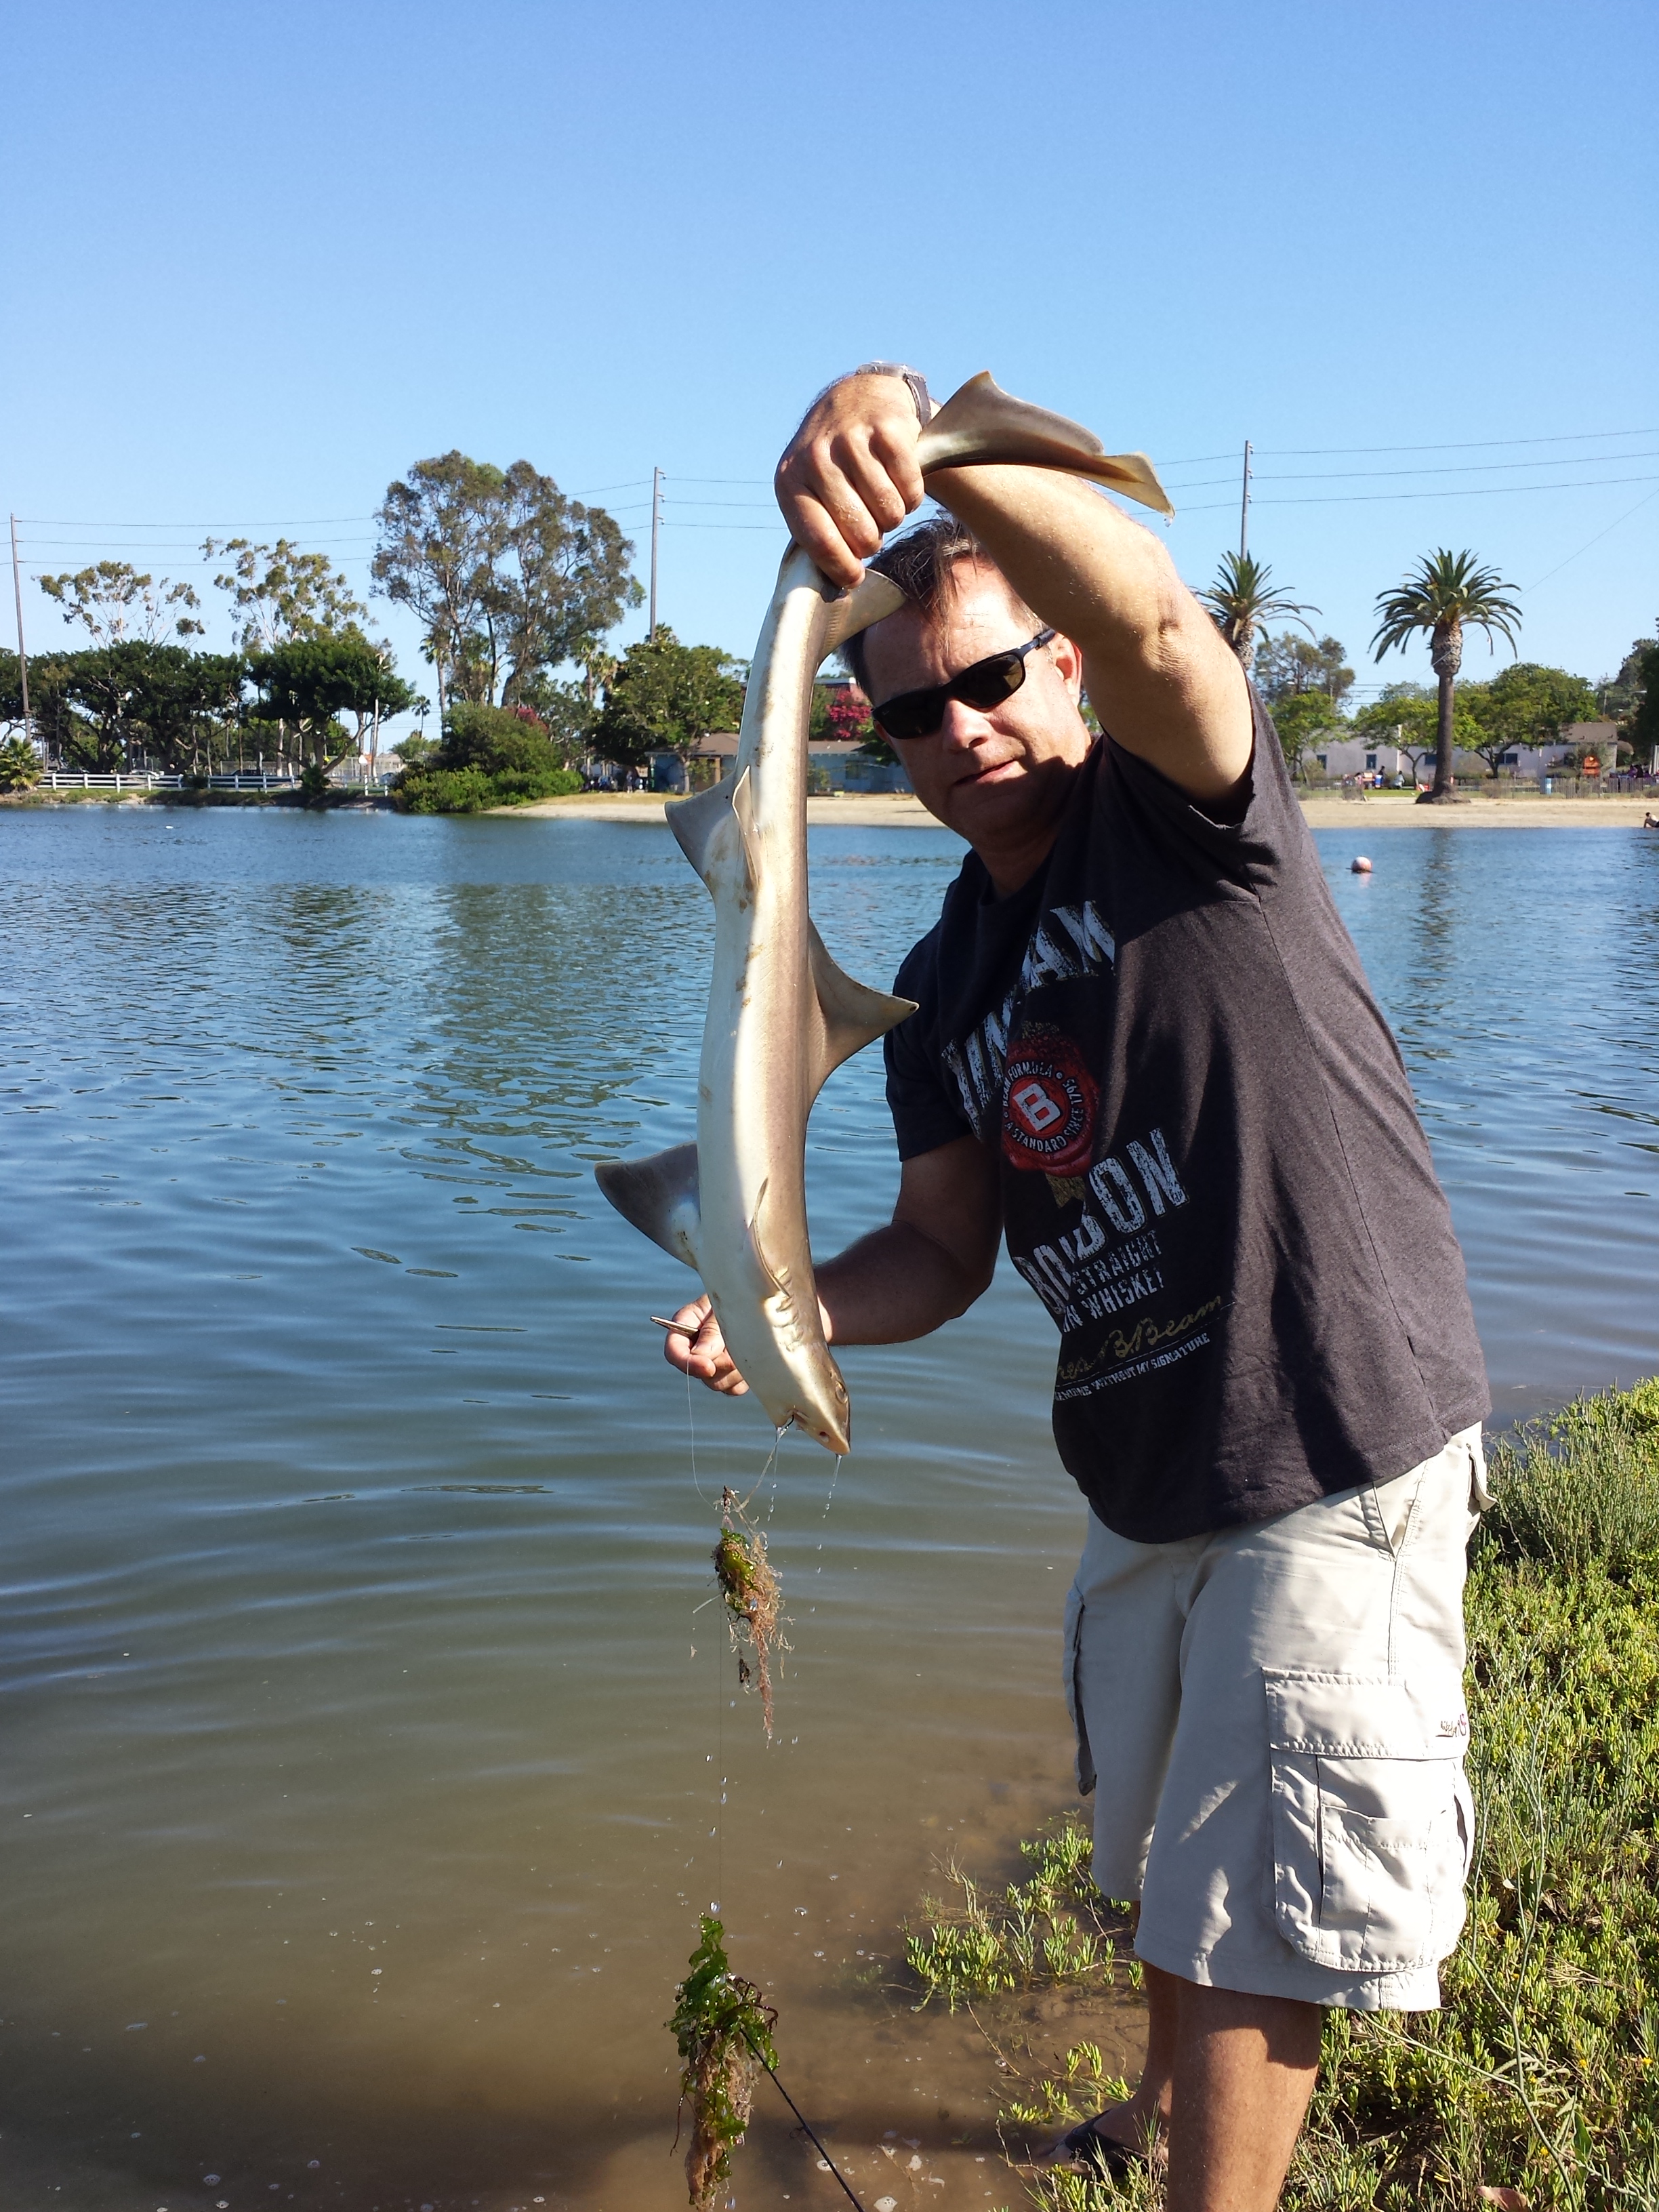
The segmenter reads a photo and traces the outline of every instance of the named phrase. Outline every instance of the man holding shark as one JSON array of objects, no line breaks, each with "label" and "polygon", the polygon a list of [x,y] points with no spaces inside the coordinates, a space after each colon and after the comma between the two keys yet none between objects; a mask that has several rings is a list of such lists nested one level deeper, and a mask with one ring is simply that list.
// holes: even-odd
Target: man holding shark
[{"label": "man holding shark", "polygon": [[[1066,1621],[1066,1676],[1085,1790],[1101,1764],[1094,1865],[1107,1894],[1136,1899],[1151,2014],[1146,2068],[1134,2098],[1071,2132],[1055,2155],[1085,2170],[1117,2171],[1156,2131],[1167,2143],[1171,2212],[1267,2212],[1277,2202],[1317,2071],[1322,2008],[1425,2009],[1459,1929],[1472,1825],[1462,1764],[1463,1550],[1485,1492],[1479,1426],[1489,1403],[1459,1255],[1400,1059],[1331,902],[1273,732],[1234,656],[1154,537],[1081,481],[1044,466],[933,466],[926,487],[944,509],[875,560],[906,602],[844,648],[924,804],[972,848],[934,929],[905,961],[896,989],[918,1009],[888,1036],[889,1088],[903,1170],[892,1220],[817,1271],[825,1336],[836,1344],[910,1340],[962,1313],[989,1285],[1000,1240],[1060,1328],[1054,1433],[1091,1511]],[[931,407],[915,374],[879,364],[840,380],[816,402],[778,467],[777,492],[793,538],[833,584],[848,587],[924,495],[916,447]],[[744,1389],[705,1299],[682,1309],[669,1359],[720,1391]],[[1085,690],[1108,736],[1097,740],[1079,711]]]}]

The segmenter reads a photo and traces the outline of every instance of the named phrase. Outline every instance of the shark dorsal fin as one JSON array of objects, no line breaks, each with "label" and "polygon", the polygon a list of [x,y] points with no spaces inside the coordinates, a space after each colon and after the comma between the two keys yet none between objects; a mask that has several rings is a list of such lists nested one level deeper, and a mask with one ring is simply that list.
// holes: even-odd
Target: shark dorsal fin
[{"label": "shark dorsal fin", "polygon": [[809,921],[809,965],[819,1022],[808,1044],[807,1097],[810,1103],[835,1068],[915,1011],[915,1002],[887,994],[859,983],[839,968],[824,945],[816,928]]},{"label": "shark dorsal fin", "polygon": [[981,372],[953,394],[921,432],[916,451],[922,473],[952,465],[998,463],[1048,467],[1084,476],[1168,516],[1175,511],[1148,458],[1141,453],[1109,454],[1096,434],[1065,416],[1011,396],[996,385],[989,372]]},{"label": "shark dorsal fin", "polygon": [[605,1199],[633,1224],[668,1253],[694,1269],[699,1267],[696,1247],[700,1226],[698,1158],[696,1144],[684,1144],[640,1160],[600,1164],[595,1170],[596,1179]]}]

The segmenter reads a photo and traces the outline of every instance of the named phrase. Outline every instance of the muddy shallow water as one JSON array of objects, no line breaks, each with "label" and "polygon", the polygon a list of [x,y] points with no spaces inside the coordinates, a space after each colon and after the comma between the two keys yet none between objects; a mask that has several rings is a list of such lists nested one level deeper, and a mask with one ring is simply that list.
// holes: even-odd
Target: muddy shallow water
[{"label": "muddy shallow water", "polygon": [[[688,1133],[703,985],[706,898],[659,827],[69,809],[0,817],[9,896],[0,1023],[5,1217],[1,1821],[9,1911],[0,1943],[4,2206],[441,2208],[579,2204],[628,2212],[682,2203],[667,2017],[702,1909],[720,1899],[735,1962],[778,2003],[781,2073],[866,2195],[945,2206],[1009,2203],[1018,2185],[996,2161],[994,2061],[971,2018],[912,2011],[896,1926],[951,1856],[998,1877],[1017,1870],[1015,1842],[1070,1802],[1069,1749],[1055,1679],[1059,1614],[1083,1516],[1046,1433],[1051,1325],[1006,1269],[980,1307],[925,1346],[848,1354],[856,1449],[842,1468],[795,1440],[758,1493],[792,1625],[774,1747],[737,1686],[708,1570],[720,1483],[761,1481],[770,1440],[753,1408],[687,1397],[647,1321],[690,1282],[598,1200],[590,1163]],[[1366,879],[1346,872],[1360,833],[1321,833],[1333,883],[1405,1048],[1462,1234],[1502,1417],[1659,1368],[1659,849],[1614,832],[1395,832]],[[814,831],[814,911],[850,972],[881,982],[933,915],[961,848],[939,831]],[[810,1176],[821,1249],[881,1218],[896,1176],[874,1054],[836,1076],[813,1118]],[[738,2201],[843,2203],[764,2081]],[[1128,2004],[1025,2025],[1132,2064],[1138,2028]]]}]

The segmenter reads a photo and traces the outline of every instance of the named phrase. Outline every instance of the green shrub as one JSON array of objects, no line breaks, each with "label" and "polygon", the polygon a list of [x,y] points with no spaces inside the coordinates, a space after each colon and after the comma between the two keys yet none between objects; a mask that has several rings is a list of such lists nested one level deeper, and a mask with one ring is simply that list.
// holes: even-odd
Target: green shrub
[{"label": "green shrub", "polygon": [[430,758],[416,762],[398,778],[393,793],[405,811],[424,813],[474,812],[572,793],[581,789],[580,777],[563,763],[543,723],[514,710],[463,704],[450,712],[443,744]]},{"label": "green shrub", "polygon": [[[939,1996],[953,2012],[959,2002],[1033,1984],[1109,1980],[1116,1960],[1115,1940],[1126,1930],[1126,1908],[1111,1906],[1096,1888],[1090,1869],[1091,1844],[1088,1831],[1070,1819],[1045,1838],[1019,1846],[1034,1869],[1026,1881],[1009,1883],[1000,1896],[983,1896],[975,1882],[953,1865],[947,1871],[957,1894],[948,1901],[924,1899],[922,1923],[905,1930],[906,1960],[922,1992],[921,2008]],[[1138,1964],[1129,1961],[1130,1970],[1139,1980]]]},{"label": "green shrub", "polygon": [[29,789],[40,780],[42,770],[40,760],[33,745],[21,737],[15,736],[0,744],[0,792],[16,792]]},{"label": "green shrub", "polygon": [[447,721],[438,765],[453,770],[476,768],[490,775],[532,776],[563,769],[564,763],[540,720],[508,708],[464,704],[452,708]]}]

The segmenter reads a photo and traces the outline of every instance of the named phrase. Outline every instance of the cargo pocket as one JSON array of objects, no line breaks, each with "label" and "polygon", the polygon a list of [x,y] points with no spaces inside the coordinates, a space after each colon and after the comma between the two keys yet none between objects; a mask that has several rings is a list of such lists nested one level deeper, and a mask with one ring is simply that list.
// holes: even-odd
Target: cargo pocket
[{"label": "cargo pocket", "polygon": [[1307,1674],[1265,1670],[1272,1777],[1274,1912],[1278,1933],[1300,1956],[1320,1966],[1364,1975],[1400,1972],[1437,1963],[1452,1951],[1464,1919],[1463,1888],[1474,1838],[1472,1807],[1462,1769],[1468,1729],[1459,1682],[1425,1684],[1329,1674]]},{"label": "cargo pocket", "polygon": [[1095,1790],[1097,1776],[1088,1739],[1079,1672],[1084,1602],[1081,1592],[1074,1583],[1068,1591],[1065,1610],[1063,1634],[1065,1693],[1067,1711],[1074,1729],[1076,1778],[1079,1795],[1087,1796]]}]

